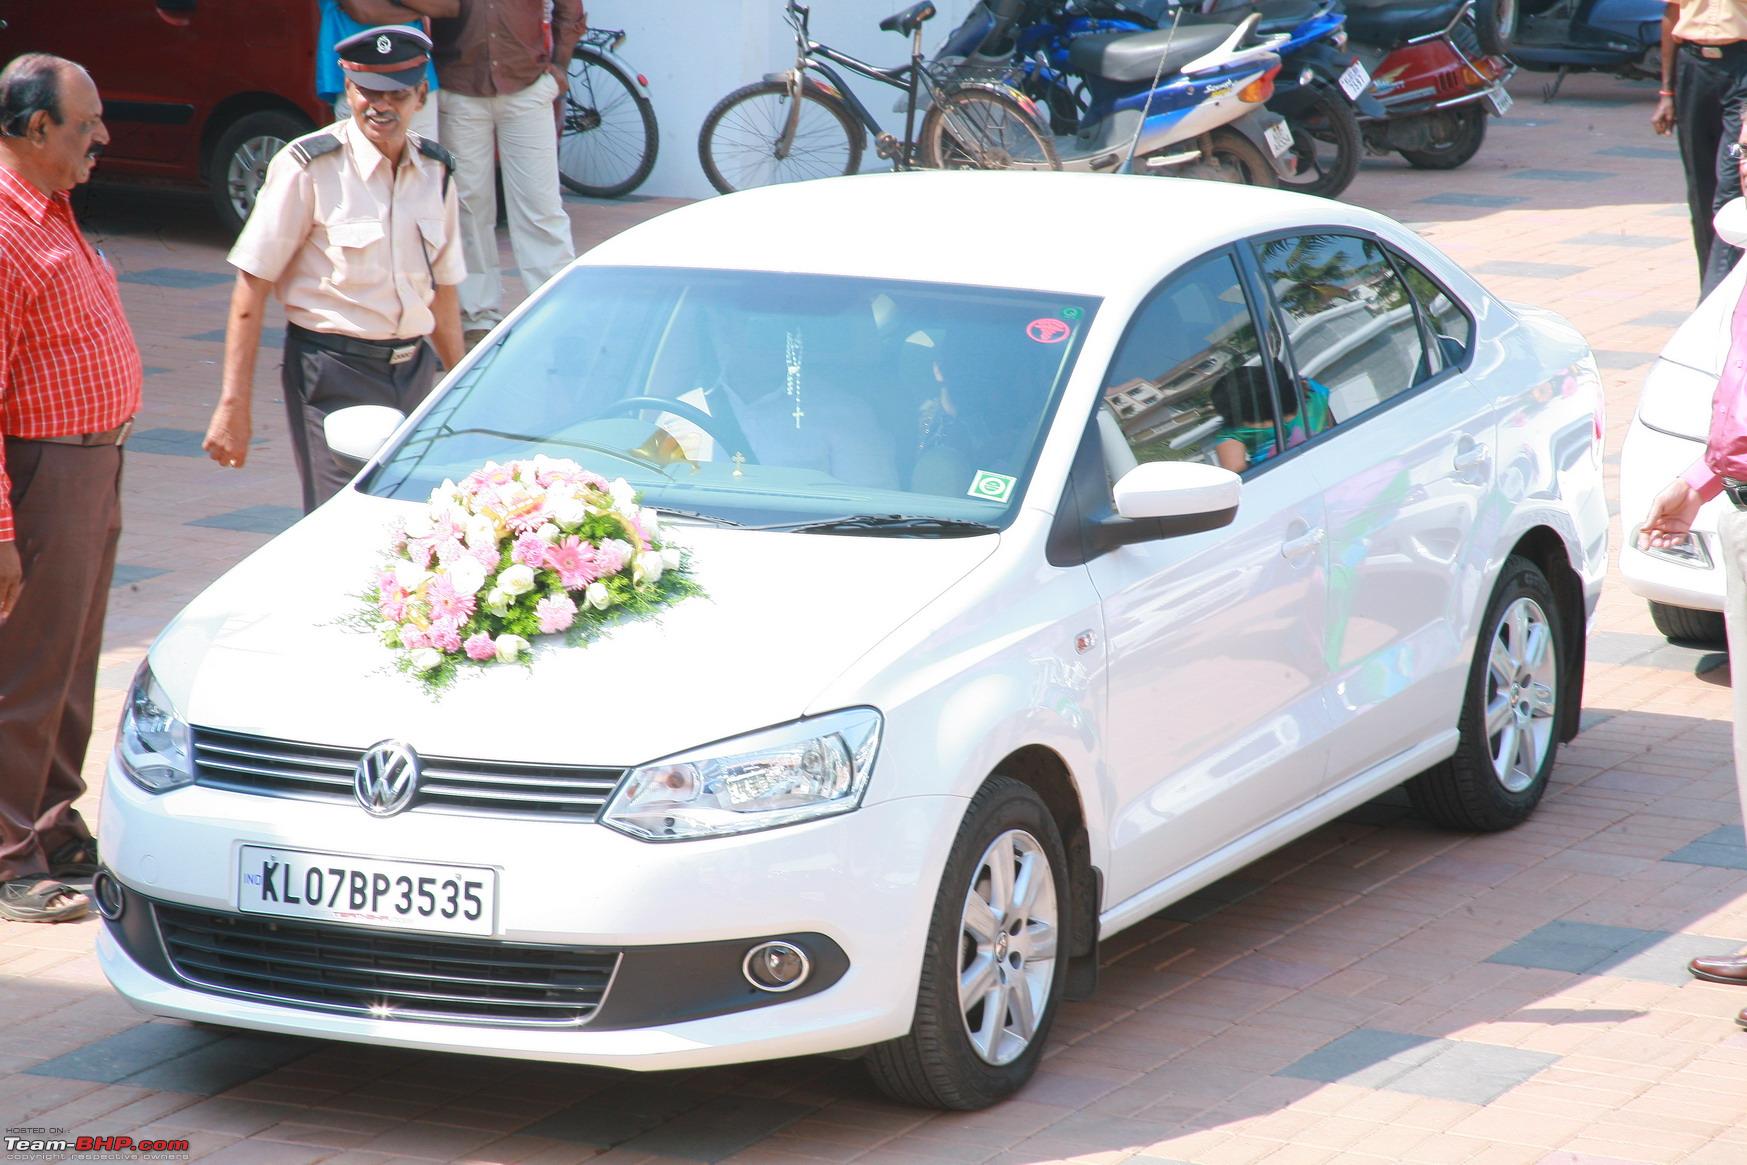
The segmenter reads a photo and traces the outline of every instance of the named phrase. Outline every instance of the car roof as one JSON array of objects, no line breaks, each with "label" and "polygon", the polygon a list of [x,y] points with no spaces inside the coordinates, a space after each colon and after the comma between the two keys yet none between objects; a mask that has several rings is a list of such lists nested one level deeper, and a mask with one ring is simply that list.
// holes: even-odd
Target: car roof
[{"label": "car roof", "polygon": [[638,225],[597,246],[580,261],[588,265],[628,265],[770,270],[975,284],[1105,296],[1148,290],[1166,272],[1222,243],[1249,235],[1310,224],[1389,230],[1389,220],[1364,209],[1304,195],[1222,182],[1146,176],[1075,173],[932,171],[831,178],[755,189],[690,204]]}]

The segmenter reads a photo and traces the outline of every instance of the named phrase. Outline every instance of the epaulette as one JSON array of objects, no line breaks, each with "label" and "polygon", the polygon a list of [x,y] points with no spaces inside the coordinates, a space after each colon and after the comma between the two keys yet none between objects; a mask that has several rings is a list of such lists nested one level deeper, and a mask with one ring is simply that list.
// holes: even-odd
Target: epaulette
[{"label": "epaulette", "polygon": [[423,155],[443,165],[444,173],[441,188],[442,194],[445,198],[451,178],[456,168],[456,162],[453,154],[439,143],[415,133],[409,133],[409,139],[413,141],[418,151]]},{"label": "epaulette", "polygon": [[341,149],[342,141],[332,133],[315,133],[295,140],[284,148],[301,167],[306,167],[315,158]]}]

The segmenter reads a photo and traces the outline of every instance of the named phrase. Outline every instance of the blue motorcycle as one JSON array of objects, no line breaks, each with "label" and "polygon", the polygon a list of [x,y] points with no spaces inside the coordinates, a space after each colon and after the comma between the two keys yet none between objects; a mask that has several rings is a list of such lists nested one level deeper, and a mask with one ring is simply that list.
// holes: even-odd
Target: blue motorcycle
[{"label": "blue motorcycle", "polygon": [[1524,69],[1556,74],[1544,95],[1550,102],[1557,94],[1566,76],[1573,72],[1601,71],[1632,79],[1657,79],[1660,75],[1659,55],[1663,0],[1522,0],[1522,15],[1509,54]]}]

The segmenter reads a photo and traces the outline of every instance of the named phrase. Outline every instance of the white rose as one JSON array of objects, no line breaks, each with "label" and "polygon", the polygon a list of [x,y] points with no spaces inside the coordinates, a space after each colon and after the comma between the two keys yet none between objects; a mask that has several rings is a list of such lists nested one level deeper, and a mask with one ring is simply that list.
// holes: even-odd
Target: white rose
[{"label": "white rose", "polygon": [[535,534],[539,539],[549,545],[556,544],[560,537],[561,532],[557,526],[552,523],[546,522],[536,529]]},{"label": "white rose", "polygon": [[515,563],[499,573],[497,586],[506,596],[515,597],[533,590],[536,581],[534,569],[522,563]]},{"label": "white rose", "polygon": [[554,499],[549,506],[550,512],[559,526],[569,528],[579,526],[588,516],[586,504],[573,494],[563,494]]},{"label": "white rose", "polygon": [[419,510],[408,517],[405,524],[405,531],[408,537],[414,539],[428,538],[433,533],[433,525],[429,514],[424,510]]},{"label": "white rose", "polygon": [[428,671],[437,667],[443,662],[444,654],[436,648],[421,648],[410,653],[409,659],[413,667],[419,671]]},{"label": "white rose", "polygon": [[506,633],[498,636],[494,641],[497,648],[497,658],[499,662],[509,663],[514,661],[530,647],[528,639],[512,634]]},{"label": "white rose", "polygon": [[476,559],[470,555],[463,554],[448,564],[447,569],[449,579],[457,594],[465,596],[475,595],[484,584],[487,572],[485,567]]},{"label": "white rose", "polygon": [[466,521],[465,539],[469,547],[476,549],[496,546],[498,539],[498,533],[495,523],[489,518],[483,515],[474,515]]},{"label": "white rose", "polygon": [[394,563],[394,572],[397,581],[403,591],[412,592],[416,590],[433,576],[430,571],[409,560],[401,559]]},{"label": "white rose", "polygon": [[585,601],[594,608],[603,610],[611,604],[611,596],[606,584],[597,581],[588,585],[585,591]]},{"label": "white rose", "polygon": [[501,588],[494,586],[487,593],[484,601],[486,609],[496,617],[501,618],[507,617],[511,599]]},{"label": "white rose", "polygon": [[682,553],[678,548],[670,545],[663,548],[660,552],[661,561],[666,569],[677,569],[682,563]]},{"label": "white rose", "polygon": [[651,507],[644,507],[639,511],[638,520],[645,534],[652,539],[658,537],[661,526],[660,516],[657,510]]},{"label": "white rose", "polygon": [[656,552],[643,552],[636,556],[633,568],[633,578],[635,582],[657,582],[664,571],[664,564],[661,555]]},{"label": "white rose", "polygon": [[622,477],[614,480],[609,484],[608,491],[613,500],[615,506],[622,514],[630,515],[636,513],[635,498],[635,489]]}]

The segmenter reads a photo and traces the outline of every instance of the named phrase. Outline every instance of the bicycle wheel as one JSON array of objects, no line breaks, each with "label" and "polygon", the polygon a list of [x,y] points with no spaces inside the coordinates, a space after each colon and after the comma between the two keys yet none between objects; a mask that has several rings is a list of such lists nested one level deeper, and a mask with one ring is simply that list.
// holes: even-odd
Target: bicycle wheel
[{"label": "bicycle wheel", "polygon": [[967,88],[941,95],[927,110],[920,132],[920,155],[924,166],[949,169],[1026,170],[1059,170],[1062,166],[1051,135],[1022,103],[1007,93],[985,88]]},{"label": "bicycle wheel", "polygon": [[653,107],[632,78],[604,54],[587,46],[578,46],[569,65],[558,148],[559,175],[564,187],[581,194],[605,198],[625,196],[643,183],[655,164],[659,143],[658,127]]},{"label": "bicycle wheel", "polygon": [[777,149],[795,106],[787,85],[777,80],[750,84],[724,97],[705,117],[699,136],[699,158],[708,180],[721,193],[774,184],[856,173],[865,145],[863,129],[841,102],[810,85],[802,89],[793,136],[788,148],[780,157]]}]

